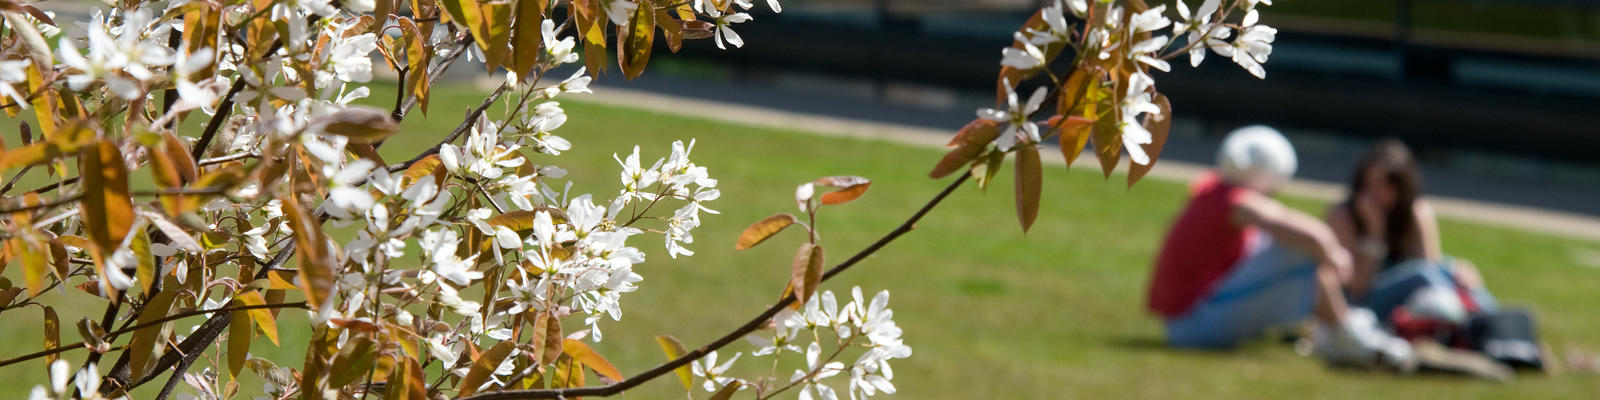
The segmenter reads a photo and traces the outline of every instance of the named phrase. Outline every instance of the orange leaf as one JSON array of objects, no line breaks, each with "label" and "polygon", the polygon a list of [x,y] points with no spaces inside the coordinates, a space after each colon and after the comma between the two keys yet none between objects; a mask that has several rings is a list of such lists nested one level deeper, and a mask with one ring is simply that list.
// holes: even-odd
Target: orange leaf
[{"label": "orange leaf", "polygon": [[792,267],[790,284],[794,291],[799,304],[804,304],[809,300],[811,295],[815,293],[821,279],[824,256],[822,246],[811,243],[805,243],[798,250]]},{"label": "orange leaf", "polygon": [[515,6],[515,15],[511,35],[511,42],[514,50],[512,64],[512,69],[520,76],[524,76],[533,69],[541,52],[542,54],[542,31],[541,26],[544,16],[545,0],[517,0]]},{"label": "orange leaf", "polygon": [[404,357],[404,360],[396,365],[387,383],[388,392],[383,398],[393,400],[428,400],[426,386],[428,382],[421,367],[414,358]]},{"label": "orange leaf", "polygon": [[987,146],[999,136],[1000,132],[997,122],[980,118],[974,120],[963,127],[951,141],[949,145],[958,146],[946,154],[930,173],[930,177],[937,179],[943,177],[964,167],[982,155]]},{"label": "orange leaf", "polygon": [[131,229],[134,221],[133,203],[129,196],[128,175],[122,154],[114,142],[102,141],[86,147],[80,156],[80,171],[85,189],[80,209],[85,228],[102,257],[109,257],[111,252],[118,248]]},{"label": "orange leaf", "polygon": [[1059,141],[1062,154],[1069,167],[1085,146],[1090,135],[1090,131],[1093,121],[1077,116],[1072,116],[1065,119],[1057,120],[1060,116],[1052,117],[1051,126],[1060,131]]},{"label": "orange leaf", "polygon": [[592,369],[599,374],[614,381],[622,381],[624,378],[620,372],[607,360],[587,345],[578,340],[570,339],[566,339],[562,342],[563,352],[574,359]]},{"label": "orange leaf", "polygon": [[198,165],[190,153],[184,146],[181,140],[171,132],[167,132],[163,134],[163,149],[173,163],[176,171],[184,183],[196,181],[198,174]]},{"label": "orange leaf", "polygon": [[296,254],[299,261],[299,284],[306,297],[308,305],[314,310],[319,310],[323,307],[331,305],[331,293],[335,284],[334,257],[326,246],[327,242],[314,215],[310,215],[302,209],[297,199],[290,197],[280,198],[287,220],[288,218],[296,243]]},{"label": "orange leaf", "polygon": [[563,333],[560,319],[553,314],[545,313],[545,320],[546,321],[543,339],[542,361],[543,365],[553,364],[563,351]]},{"label": "orange leaf", "polygon": [[647,1],[639,3],[627,26],[618,26],[619,40],[623,42],[618,46],[618,62],[626,78],[630,80],[637,78],[643,71],[649,60],[654,38],[656,14],[652,5]]},{"label": "orange leaf", "polygon": [[742,250],[754,247],[789,226],[797,222],[796,216],[785,213],[780,213],[763,219],[747,227],[739,237],[736,244],[735,250]]},{"label": "orange leaf", "polygon": [[[274,316],[269,308],[257,308],[248,310],[250,316],[257,326],[269,339],[275,345],[279,344],[278,336]],[[258,291],[245,291],[237,295],[235,299],[247,306],[262,306],[266,304],[265,300]]]},{"label": "orange leaf", "polygon": [[822,205],[832,205],[845,203],[858,198],[866,192],[870,186],[871,181],[863,177],[857,176],[835,176],[816,179],[812,184],[816,185],[840,188],[838,190],[824,194],[821,198]]},{"label": "orange leaf", "polygon": [[460,382],[458,396],[465,397],[477,392],[478,388],[488,379],[516,346],[516,342],[508,340],[499,342],[475,359],[468,373]]},{"label": "orange leaf", "polygon": [[1143,165],[1135,163],[1130,166],[1128,184],[1130,188],[1150,171],[1158,159],[1168,137],[1172,121],[1170,100],[1163,94],[1156,94],[1154,102],[1160,109],[1159,114],[1147,114],[1143,123],[1144,127],[1152,134],[1152,143],[1145,145],[1144,149],[1149,158],[1148,163]]},{"label": "orange leaf", "polygon": [[714,394],[709,400],[728,400],[742,387],[743,383],[739,381],[729,381],[731,382]]},{"label": "orange leaf", "polygon": [[1015,198],[1018,215],[1023,231],[1027,232],[1037,217],[1041,195],[1042,175],[1042,170],[1039,153],[1037,147],[1029,145],[1018,147],[1016,160]]}]

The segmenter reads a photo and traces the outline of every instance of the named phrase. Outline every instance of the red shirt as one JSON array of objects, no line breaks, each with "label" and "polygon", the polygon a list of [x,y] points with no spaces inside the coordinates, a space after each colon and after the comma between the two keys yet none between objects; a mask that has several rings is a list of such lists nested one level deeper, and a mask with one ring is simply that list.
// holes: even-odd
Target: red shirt
[{"label": "red shirt", "polygon": [[1215,283],[1234,267],[1243,256],[1247,244],[1255,233],[1254,227],[1236,227],[1231,218],[1233,207],[1242,201],[1249,190],[1224,183],[1214,172],[1206,172],[1190,183],[1191,199],[1168,233],[1156,263],[1148,295],[1148,309],[1168,319],[1183,316],[1200,297],[1210,292]]}]

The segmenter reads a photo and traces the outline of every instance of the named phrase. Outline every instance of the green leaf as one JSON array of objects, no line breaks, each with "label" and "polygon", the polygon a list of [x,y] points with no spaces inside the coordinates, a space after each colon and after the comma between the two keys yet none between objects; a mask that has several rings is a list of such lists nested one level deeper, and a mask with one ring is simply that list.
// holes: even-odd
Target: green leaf
[{"label": "green leaf", "polygon": [[[681,357],[688,352],[684,345],[674,337],[669,335],[658,335],[656,339],[668,361],[675,360]],[[694,377],[690,367],[686,365],[678,367],[674,371],[680,381],[686,389],[692,389]]]}]

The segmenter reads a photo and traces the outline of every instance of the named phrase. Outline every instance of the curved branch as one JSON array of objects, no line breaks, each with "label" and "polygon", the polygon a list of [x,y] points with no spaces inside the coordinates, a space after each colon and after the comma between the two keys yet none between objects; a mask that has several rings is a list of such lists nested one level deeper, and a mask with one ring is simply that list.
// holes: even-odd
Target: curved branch
[{"label": "curved branch", "polygon": [[[182,195],[217,194],[225,192],[227,187],[215,186],[217,187],[188,188],[132,191],[130,195],[141,196],[159,196]],[[6,214],[30,211],[58,206],[78,201],[83,197],[83,193],[76,193],[45,202],[13,208],[0,209],[0,214]]]},{"label": "curved branch", "polygon": [[[553,389],[511,390],[481,393],[466,397],[460,400],[510,400],[575,398],[581,396],[605,397],[612,396],[669,373],[729,344],[763,327],[779,312],[796,301],[796,297],[791,293],[743,325],[704,346],[689,352],[675,359],[618,382],[609,385],[577,388]],[[971,173],[963,173],[898,227],[875,242],[829,270],[821,278],[825,281],[843,272],[904,234],[915,228],[915,224],[956,189],[970,178]]]}]

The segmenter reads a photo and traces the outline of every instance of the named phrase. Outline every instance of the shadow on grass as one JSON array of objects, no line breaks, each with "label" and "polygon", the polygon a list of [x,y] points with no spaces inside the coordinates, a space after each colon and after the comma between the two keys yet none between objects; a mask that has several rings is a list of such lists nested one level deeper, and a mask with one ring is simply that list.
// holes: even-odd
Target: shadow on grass
[{"label": "shadow on grass", "polygon": [[1135,352],[1146,352],[1180,354],[1189,354],[1230,358],[1249,357],[1260,354],[1263,350],[1280,347],[1292,348],[1297,338],[1292,336],[1247,341],[1233,347],[1219,348],[1172,347],[1163,337],[1141,336],[1115,336],[1107,339],[1107,343],[1114,348]]}]

